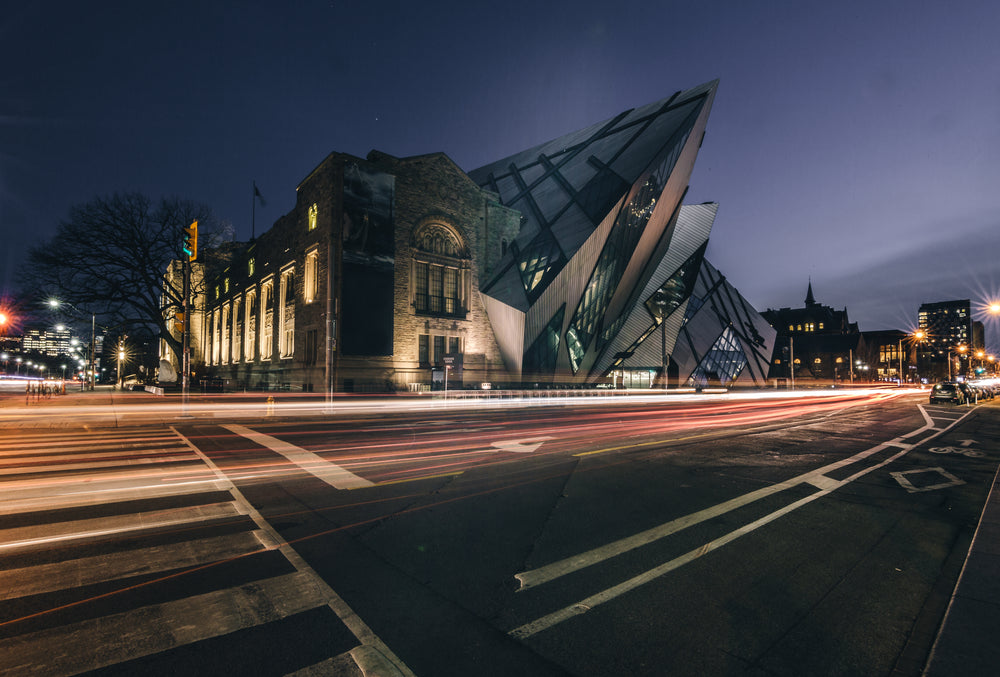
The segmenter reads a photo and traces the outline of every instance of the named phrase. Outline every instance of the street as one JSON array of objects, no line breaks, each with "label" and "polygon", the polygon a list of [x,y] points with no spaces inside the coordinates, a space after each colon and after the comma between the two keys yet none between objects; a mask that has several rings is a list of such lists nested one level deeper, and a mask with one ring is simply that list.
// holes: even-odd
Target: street
[{"label": "street", "polygon": [[835,393],[813,398],[782,396],[531,403],[435,403],[417,408],[337,407],[323,414],[233,415],[198,408],[194,417],[141,416],[138,407],[117,427],[77,426],[1,430],[0,445],[0,674],[225,674],[536,675],[862,675],[921,674],[1000,462],[1000,404],[928,406],[925,392],[885,390]]}]

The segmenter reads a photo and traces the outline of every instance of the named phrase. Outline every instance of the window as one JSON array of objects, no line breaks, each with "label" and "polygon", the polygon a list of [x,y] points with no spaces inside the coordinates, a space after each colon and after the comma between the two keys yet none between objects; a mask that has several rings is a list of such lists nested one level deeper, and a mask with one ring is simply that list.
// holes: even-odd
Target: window
[{"label": "window", "polygon": [[252,256],[248,261],[248,276],[251,277],[255,274],[255,260]]},{"label": "window", "polygon": [[435,366],[441,366],[443,363],[445,341],[445,337],[440,335],[435,335],[433,338],[434,353],[433,358]]},{"label": "window", "polygon": [[318,330],[312,329],[305,332],[305,350],[304,361],[306,365],[315,365],[317,361],[318,347]]},{"label": "window", "polygon": [[312,303],[315,299],[318,293],[318,250],[315,249],[306,254],[305,262],[304,283],[304,299],[305,303]]},{"label": "window", "polygon": [[260,344],[260,354],[262,359],[267,359],[271,358],[273,349],[272,337],[273,333],[273,279],[268,279],[262,283],[261,287],[260,308],[260,325],[261,329]]},{"label": "window", "polygon": [[460,341],[459,337],[449,337],[448,342],[448,354],[456,355],[460,353]]},{"label": "window", "polygon": [[255,359],[256,335],[255,327],[257,318],[256,301],[256,292],[252,290],[247,292],[245,303],[244,336],[244,356],[246,361],[250,362]]},{"label": "window", "polygon": [[451,266],[445,266],[416,261],[414,265],[414,307],[418,313],[447,316],[465,316],[466,312],[460,281],[464,277],[458,268]]},{"label": "window", "polygon": [[230,317],[230,306],[228,303],[222,307],[221,324],[221,364],[228,364],[230,360],[230,330],[231,328],[229,319]]},{"label": "window", "polygon": [[313,203],[308,209],[308,215],[307,230],[311,231],[316,229],[317,225],[318,217],[318,207],[316,203]]},{"label": "window", "polygon": [[418,361],[421,366],[425,366],[430,364],[429,355],[429,335],[425,334],[418,335]]},{"label": "window", "polygon": [[228,277],[224,279],[223,283],[223,287],[224,293],[228,293],[230,288],[230,280]]},{"label": "window", "polygon": [[412,305],[418,314],[465,318],[467,312],[468,280],[466,272],[469,258],[462,238],[453,228],[441,223],[429,221],[420,225],[414,232],[412,243],[414,250],[414,257],[412,273]]},{"label": "window", "polygon": [[294,350],[295,290],[294,268],[289,268],[282,272],[280,281],[279,300],[279,357],[284,358],[289,358],[293,356]]},{"label": "window", "polygon": [[232,323],[232,361],[235,363],[240,361],[242,357],[242,346],[241,342],[242,338],[242,320],[240,299],[233,300]]}]

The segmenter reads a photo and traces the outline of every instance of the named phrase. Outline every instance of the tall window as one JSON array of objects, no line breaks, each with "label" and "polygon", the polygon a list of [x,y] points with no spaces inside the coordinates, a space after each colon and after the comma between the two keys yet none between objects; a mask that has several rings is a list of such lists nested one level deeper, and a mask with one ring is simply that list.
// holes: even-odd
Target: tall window
[{"label": "tall window", "polygon": [[234,363],[240,361],[242,357],[242,326],[241,303],[240,299],[234,299],[233,303],[232,320],[232,360]]},{"label": "tall window", "polygon": [[440,335],[433,336],[434,353],[433,358],[435,366],[441,366],[443,363],[443,358],[445,353],[444,349],[445,345],[445,337]]},{"label": "tall window", "polygon": [[253,289],[246,293],[245,308],[244,331],[244,357],[247,362],[251,362],[255,359],[256,337],[255,327],[257,318],[256,305],[256,293]]},{"label": "tall window", "polygon": [[456,317],[465,317],[467,311],[469,258],[462,239],[456,230],[442,223],[428,221],[422,224],[415,230],[412,243],[414,248],[412,302],[415,311],[420,314]]},{"label": "tall window", "polygon": [[429,352],[429,335],[425,334],[418,335],[418,361],[421,366],[425,366],[430,363]]},{"label": "tall window", "polygon": [[221,322],[221,364],[228,364],[230,360],[230,305],[228,302],[222,307]]},{"label": "tall window", "polygon": [[304,289],[303,291],[305,303],[312,303],[318,295],[318,250],[315,249],[306,254],[305,262],[304,281]]},{"label": "tall window", "polygon": [[289,268],[282,272],[280,281],[279,312],[279,357],[284,358],[292,357],[294,350],[295,295],[294,290],[295,281],[294,268]]},{"label": "tall window", "polygon": [[212,311],[211,330],[212,342],[211,363],[217,366],[220,362],[220,310],[217,308]]},{"label": "tall window", "polygon": [[310,231],[316,229],[318,220],[318,207],[316,203],[313,203],[308,209],[308,214],[307,229]]},{"label": "tall window", "polygon": [[262,359],[271,359],[273,348],[272,338],[273,332],[273,279],[269,278],[263,282],[261,286],[260,309],[260,354]]}]

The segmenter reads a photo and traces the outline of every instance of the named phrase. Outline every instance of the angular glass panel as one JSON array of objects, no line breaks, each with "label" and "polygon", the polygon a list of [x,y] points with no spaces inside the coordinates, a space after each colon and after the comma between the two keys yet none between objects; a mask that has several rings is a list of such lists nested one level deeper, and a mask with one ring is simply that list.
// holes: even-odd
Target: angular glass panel
[{"label": "angular glass panel", "polygon": [[707,244],[707,241],[681,265],[645,302],[646,307],[656,322],[661,322],[671,315],[684,301],[691,294],[697,279],[697,273],[701,265]]},{"label": "angular glass panel", "polygon": [[519,252],[518,269],[526,292],[531,299],[535,290],[541,291],[541,286],[546,277],[550,278],[561,269],[565,262],[564,258],[558,244],[548,231],[543,231],[536,236],[529,245]]},{"label": "angular glass panel", "polygon": [[689,377],[690,384],[703,386],[710,385],[729,385],[735,380],[746,366],[748,361],[740,346],[738,339],[733,329],[728,326]]},{"label": "angular glass panel", "polygon": [[545,328],[524,354],[523,373],[526,375],[551,375],[555,370],[557,360],[561,329],[564,319],[566,306],[563,304],[548,323]]}]

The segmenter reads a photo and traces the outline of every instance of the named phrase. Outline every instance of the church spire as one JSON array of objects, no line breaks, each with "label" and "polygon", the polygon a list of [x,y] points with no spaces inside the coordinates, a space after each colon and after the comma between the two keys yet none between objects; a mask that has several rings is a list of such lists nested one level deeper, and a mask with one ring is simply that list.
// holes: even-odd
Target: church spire
[{"label": "church spire", "polygon": [[806,306],[809,307],[815,305],[815,301],[811,284],[811,275],[809,279],[807,294],[805,301]]}]

